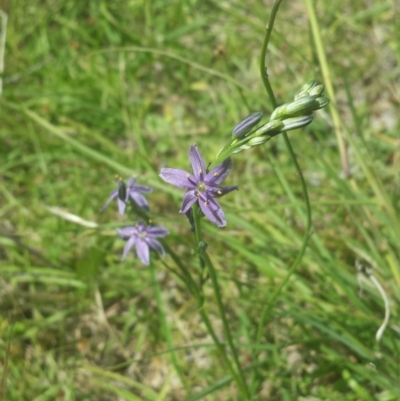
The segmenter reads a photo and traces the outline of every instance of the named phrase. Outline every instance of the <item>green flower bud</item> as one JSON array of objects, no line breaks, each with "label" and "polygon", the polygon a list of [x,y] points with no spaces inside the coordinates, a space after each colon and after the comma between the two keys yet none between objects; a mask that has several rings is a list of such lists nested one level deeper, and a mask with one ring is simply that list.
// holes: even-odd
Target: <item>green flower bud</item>
[{"label": "green flower bud", "polygon": [[316,110],[320,109],[325,106],[329,103],[329,99],[325,97],[310,96],[302,97],[295,101],[290,103],[287,103],[276,108],[272,114],[270,119],[286,120],[284,119],[295,117],[309,114]]},{"label": "green flower bud", "polygon": [[321,109],[330,103],[330,99],[324,96],[323,96],[316,99],[316,103],[318,104],[318,108],[316,109]]},{"label": "green flower bud", "polygon": [[305,115],[307,116],[302,116],[293,118],[289,118],[282,121],[283,123],[283,127],[282,131],[287,131],[303,127],[309,124],[313,121],[313,115]]},{"label": "green flower bud", "polygon": [[269,138],[268,138],[265,136],[260,136],[250,139],[247,143],[248,145],[252,147],[265,143]]},{"label": "green flower bud", "polygon": [[320,84],[314,87],[309,91],[309,95],[314,96],[322,96],[324,92],[324,85]]},{"label": "green flower bud", "polygon": [[285,118],[287,116],[285,112],[285,110],[286,106],[290,103],[286,103],[282,105],[277,107],[273,112],[271,115],[270,120],[277,120]]},{"label": "green flower bud", "polygon": [[305,96],[309,96],[310,95],[310,91],[319,84],[319,82],[315,80],[311,80],[302,87],[299,92],[295,95],[294,100],[297,100]]},{"label": "green flower bud", "polygon": [[254,137],[259,136],[266,134],[270,135],[272,133],[281,131],[283,127],[283,122],[280,120],[273,120],[271,119],[270,121],[259,128],[255,131],[253,135],[250,136]]},{"label": "green flower bud", "polygon": [[288,104],[281,110],[281,114],[287,117],[291,117],[303,115],[308,114],[317,109],[318,105],[316,101],[316,96],[305,96],[293,102]]}]

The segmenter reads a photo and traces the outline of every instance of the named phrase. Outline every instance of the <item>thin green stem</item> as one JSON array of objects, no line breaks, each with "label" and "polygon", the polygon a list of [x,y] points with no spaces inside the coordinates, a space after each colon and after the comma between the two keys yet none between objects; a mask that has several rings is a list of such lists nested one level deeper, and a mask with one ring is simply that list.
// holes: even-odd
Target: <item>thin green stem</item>
[{"label": "thin green stem", "polygon": [[[237,141],[231,144],[224,149],[209,166],[208,169],[210,170],[212,169],[232,155],[234,151],[238,149],[243,145],[244,145],[248,142],[250,138],[255,137],[250,135],[245,138],[239,141]],[[272,137],[273,136],[265,138],[265,142],[269,141]]]},{"label": "thin green stem", "polygon": [[194,226],[195,228],[194,234],[195,238],[195,241],[196,251],[198,246],[199,247],[203,240],[202,239],[202,234],[200,216],[198,203],[196,202],[192,208]]},{"label": "thin green stem", "polygon": [[271,86],[269,82],[266,65],[266,56],[267,50],[275,19],[281,3],[284,0],[276,0],[273,5],[267,24],[263,43],[261,51],[260,66],[260,73],[262,81],[270,99],[273,111],[277,106],[277,105],[273,91]]},{"label": "thin green stem", "polygon": [[[276,289],[263,310],[258,326],[256,336],[256,345],[260,343],[264,327],[269,317],[275,302],[283,288],[296,270],[302,259],[306,249],[310,236],[311,226],[312,222],[311,217],[311,208],[306,185],[303,175],[286,132],[282,132],[285,144],[299,177],[302,189],[306,210],[306,229],[303,241],[302,246],[295,260],[289,269],[287,274],[284,279]],[[272,8],[266,28],[261,54],[260,65],[260,72],[263,83],[270,99],[271,104],[274,109],[278,106],[271,86],[268,77],[266,65],[266,54],[275,19],[282,0],[276,0]],[[252,383],[252,389],[254,389],[254,380]]]},{"label": "thin green stem", "polygon": [[172,338],[171,332],[169,327],[166,314],[164,309],[160,286],[157,277],[156,270],[153,264],[154,263],[150,263],[150,268],[157,305],[161,321],[162,329],[167,343],[168,349],[170,353],[172,362],[178,375],[179,375],[181,381],[186,390],[188,390],[184,379],[184,375],[181,366],[180,366],[176,357],[175,348],[173,343]]},{"label": "thin green stem", "polygon": [[[200,315],[208,331],[222,358],[224,363],[229,371],[232,377],[240,387],[240,378],[236,372],[226,352],[225,347],[219,340],[214,330],[210,320],[204,308],[204,299],[188,268],[183,264],[179,258],[167,244],[164,241],[163,244],[168,253],[173,259],[178,267],[179,267],[188,283],[188,287],[192,294],[196,299],[198,306]],[[199,217],[197,220],[197,224],[200,224]],[[198,242],[194,245],[198,246]],[[198,216],[198,209],[197,211],[196,211]]]},{"label": "thin green stem", "polygon": [[[245,400],[250,400],[250,396],[243,371],[239,359],[237,351],[234,345],[228,322],[226,317],[225,310],[222,300],[220,288],[218,282],[217,274],[214,266],[204,247],[201,233],[201,223],[199,213],[199,207],[196,202],[193,207],[193,211],[195,231],[198,250],[200,256],[207,266],[213,287],[219,311],[222,321],[225,335],[237,369],[237,373],[228,361],[232,369],[231,374],[235,376],[235,380]],[[224,355],[226,356],[226,350],[222,347]],[[219,342],[217,338],[215,340]]]},{"label": "thin green stem", "polygon": [[217,277],[216,271],[210,258],[204,250],[203,256],[209,271],[211,280],[216,297],[219,310],[222,320],[227,341],[232,354],[240,376],[243,385],[244,393],[247,399],[250,399],[250,396],[243,371],[239,359],[237,351],[234,345],[231,333],[228,322],[226,317],[225,310],[222,300],[221,294]]},{"label": "thin green stem", "polygon": [[202,305],[203,301],[201,294],[189,270],[181,260],[180,258],[173,250],[168,244],[167,241],[161,241],[168,255],[170,255],[182,273],[182,277],[189,290],[193,296],[195,296],[198,301],[200,306]]}]

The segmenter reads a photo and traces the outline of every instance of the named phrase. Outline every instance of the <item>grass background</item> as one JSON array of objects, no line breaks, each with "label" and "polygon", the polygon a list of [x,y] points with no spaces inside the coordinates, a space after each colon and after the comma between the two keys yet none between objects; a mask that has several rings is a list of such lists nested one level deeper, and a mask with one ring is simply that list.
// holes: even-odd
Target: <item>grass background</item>
[{"label": "grass background", "polygon": [[[24,2],[2,1],[0,8],[9,14],[0,104],[0,332],[1,400],[236,400],[238,396],[196,310],[196,305],[183,284],[160,263],[156,264],[163,305],[173,340],[175,360],[166,344],[149,269],[142,267],[133,254],[121,264],[122,241],[115,238],[114,227],[127,223],[113,205],[101,215],[99,211],[114,186],[114,175],[139,175],[139,182],[156,188],[148,198],[157,221],[171,230],[167,243],[195,271],[198,267],[185,217],[178,215],[182,193],[157,178],[160,167],[189,168],[188,147],[195,142],[208,162],[227,141],[233,126],[252,111],[271,111],[258,71],[260,50],[271,1],[126,0],[120,1],[35,0]],[[268,73],[279,103],[288,102],[304,82],[314,78],[331,80],[336,101],[318,115],[309,127],[289,134],[309,187],[313,216],[313,233],[302,263],[281,294],[264,329],[262,345],[253,344],[260,312],[298,254],[304,232],[305,212],[299,181],[281,138],[236,156],[228,184],[238,184],[241,190],[221,200],[229,224],[223,231],[204,223],[209,250],[218,271],[231,328],[243,362],[250,375],[255,369],[251,353],[259,354],[257,400],[400,400],[400,223],[400,144],[399,140],[400,10],[396,0],[316,2],[315,9],[330,75],[323,77],[305,2],[292,0],[282,2],[267,56]],[[383,299],[369,279],[356,273],[355,260],[372,269],[390,301],[391,320],[379,344],[374,337],[384,317]],[[335,131],[345,136],[352,177],[343,178]],[[218,334],[222,329],[210,284],[206,284],[206,307]],[[66,219],[65,211],[86,220],[79,225]],[[184,371],[183,380],[178,379],[178,370]],[[175,266],[169,255],[164,262]],[[331,119],[336,109],[340,120]]]}]

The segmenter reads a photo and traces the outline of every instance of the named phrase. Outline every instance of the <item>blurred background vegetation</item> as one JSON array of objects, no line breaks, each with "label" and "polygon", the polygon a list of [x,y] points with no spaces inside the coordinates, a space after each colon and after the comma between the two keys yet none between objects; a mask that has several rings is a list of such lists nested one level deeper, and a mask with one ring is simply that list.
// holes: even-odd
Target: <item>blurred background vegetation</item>
[{"label": "blurred background vegetation", "polygon": [[[114,174],[139,176],[138,183],[154,186],[155,192],[148,197],[157,222],[171,231],[167,244],[193,269],[198,268],[186,219],[178,214],[182,193],[157,178],[160,167],[189,168],[188,149],[195,142],[208,162],[227,141],[234,126],[252,111],[272,111],[257,69],[265,26],[273,2],[267,0],[122,0],[108,1],[49,0],[1,1],[0,7],[8,16],[0,113],[0,360],[1,371],[0,400],[236,400],[238,395],[198,315],[195,303],[182,283],[160,263],[156,263],[163,302],[175,349],[175,360],[165,344],[150,274],[132,253],[123,264],[119,259],[124,243],[113,236],[115,227],[127,222],[112,205],[105,213],[98,213],[114,186]],[[400,69],[400,8],[397,0],[315,2],[319,33],[331,75],[323,76],[305,2],[288,0],[281,5],[267,56],[268,73],[279,103],[287,102],[308,79],[331,80],[336,101],[319,113],[309,128],[289,133],[308,185],[313,210],[313,232],[305,257],[278,300],[263,333],[263,344],[254,351],[253,342],[261,310],[297,255],[304,234],[305,212],[299,181],[280,136],[265,145],[237,155],[227,184],[237,184],[241,190],[222,199],[229,226],[222,231],[204,223],[210,253],[219,271],[231,327],[245,368],[254,373],[253,352],[258,353],[257,400],[400,400],[400,216],[400,141],[399,137]],[[383,297],[367,275],[357,273],[356,260],[371,270],[388,298],[392,316],[379,344],[374,337],[385,315]],[[351,177],[344,177],[335,132],[345,136]],[[218,332],[222,329],[211,290],[206,284],[207,309]],[[170,255],[165,264],[175,266]],[[336,109],[340,120],[331,119]],[[185,373],[179,378],[177,366]]]}]

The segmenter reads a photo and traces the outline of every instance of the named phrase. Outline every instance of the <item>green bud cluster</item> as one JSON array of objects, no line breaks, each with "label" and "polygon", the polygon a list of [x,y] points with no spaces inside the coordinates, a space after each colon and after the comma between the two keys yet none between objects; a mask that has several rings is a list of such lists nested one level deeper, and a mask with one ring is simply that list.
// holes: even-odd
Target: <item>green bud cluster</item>
[{"label": "green bud cluster", "polygon": [[323,95],[325,86],[314,80],[304,85],[295,96],[293,102],[283,104],[275,109],[271,115],[268,122],[257,128],[253,128],[261,118],[257,113],[250,115],[234,129],[234,138],[231,143],[226,145],[218,154],[217,159],[249,149],[255,146],[261,145],[280,133],[303,127],[309,124],[313,121],[313,112],[323,108],[329,104],[329,99]]},{"label": "green bud cluster", "polygon": [[297,100],[303,97],[308,96],[322,96],[324,91],[324,85],[320,84],[318,81],[312,80],[311,80],[302,87],[299,92],[295,95],[294,99]]}]

